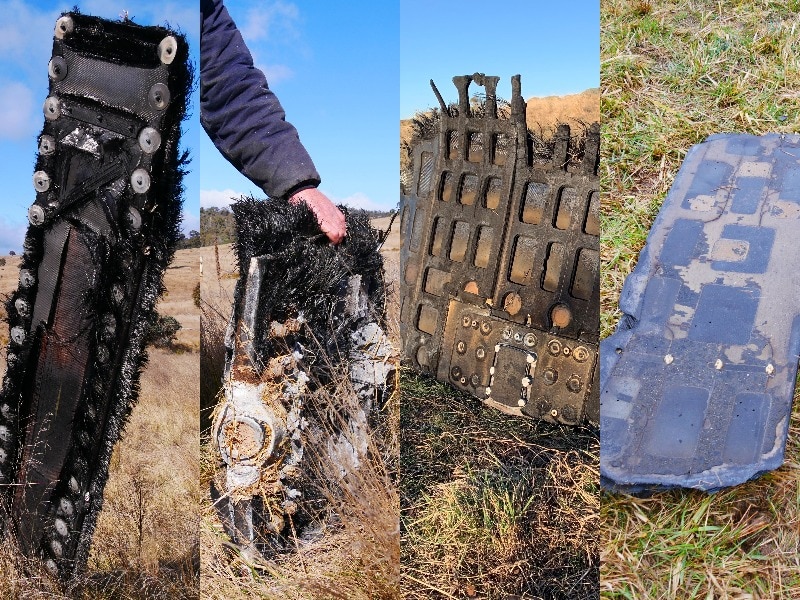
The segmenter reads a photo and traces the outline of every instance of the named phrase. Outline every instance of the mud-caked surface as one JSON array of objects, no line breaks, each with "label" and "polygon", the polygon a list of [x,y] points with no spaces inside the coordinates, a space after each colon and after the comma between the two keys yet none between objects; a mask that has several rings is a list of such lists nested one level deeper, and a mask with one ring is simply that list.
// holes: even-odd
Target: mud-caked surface
[{"label": "mud-caked surface", "polygon": [[660,211],[636,267],[626,281],[619,303],[624,314],[615,333],[601,344],[601,473],[607,486],[629,490],[678,486],[711,490],[737,484],[782,465],[800,351],[800,245],[796,244],[800,223],[800,136],[761,135],[715,135],[690,150]]}]

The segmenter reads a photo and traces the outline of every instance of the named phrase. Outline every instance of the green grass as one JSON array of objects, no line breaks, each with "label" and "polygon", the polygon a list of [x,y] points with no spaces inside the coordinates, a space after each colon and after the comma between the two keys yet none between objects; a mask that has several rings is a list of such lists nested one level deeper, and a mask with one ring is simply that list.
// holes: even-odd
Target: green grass
[{"label": "green grass", "polygon": [[597,598],[598,589],[598,544],[599,483],[597,431],[557,427],[528,419],[507,416],[424,376],[404,372],[401,378],[401,583],[405,598]]},{"label": "green grass", "polygon": [[[601,182],[603,193],[601,223],[601,336],[609,336],[620,316],[617,304],[623,280],[631,270],[665,195],[689,147],[715,132],[796,132],[800,127],[800,32],[797,17],[800,1],[722,1],[664,2],[605,0],[601,1],[601,72],[602,94]],[[715,495],[678,491],[660,494],[645,500],[604,494],[601,509],[602,597],[610,598],[796,598],[800,584],[800,402],[796,401],[784,467],[755,481]]]}]

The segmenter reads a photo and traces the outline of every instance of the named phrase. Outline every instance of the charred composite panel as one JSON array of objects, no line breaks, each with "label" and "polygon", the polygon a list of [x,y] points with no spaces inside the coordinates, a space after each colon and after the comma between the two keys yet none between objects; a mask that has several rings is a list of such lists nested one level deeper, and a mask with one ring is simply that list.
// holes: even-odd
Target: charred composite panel
[{"label": "charred composite panel", "polygon": [[28,213],[30,225],[25,238],[19,288],[8,301],[10,339],[7,356],[8,368],[0,395],[0,479],[13,527],[24,552],[42,556],[48,569],[67,577],[85,564],[107,476],[111,452],[138,394],[139,374],[145,360],[144,339],[178,235],[182,187],[178,140],[191,78],[186,41],[181,35],[161,27],[141,27],[128,21],[112,22],[69,12],[57,20],[48,72],[50,82],[33,182],[36,198]]},{"label": "charred composite panel", "polygon": [[[495,94],[498,78],[477,74],[453,78],[459,94],[458,108],[448,108],[439,96],[442,112],[437,138],[420,143],[414,150],[411,188],[401,202],[401,270],[403,355],[407,363],[480,398],[505,412],[573,425],[587,420],[598,421],[597,367],[599,324],[599,125],[591,125],[580,149],[566,124],[559,127],[549,153],[537,152],[527,129],[519,76],[513,77],[510,117],[499,116]],[[471,81],[486,87],[486,105],[472,112],[468,92]]]}]

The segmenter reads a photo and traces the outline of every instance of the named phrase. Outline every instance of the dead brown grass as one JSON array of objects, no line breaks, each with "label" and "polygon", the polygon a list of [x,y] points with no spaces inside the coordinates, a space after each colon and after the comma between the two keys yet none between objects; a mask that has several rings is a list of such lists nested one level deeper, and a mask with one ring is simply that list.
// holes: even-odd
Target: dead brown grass
[{"label": "dead brown grass", "polygon": [[[0,597],[7,598],[186,598],[198,598],[199,430],[198,426],[199,364],[199,311],[194,307],[191,292],[199,276],[197,249],[178,252],[165,277],[167,292],[157,307],[159,313],[173,316],[181,322],[182,328],[178,335],[179,353],[150,348],[150,361],[143,374],[140,398],[112,458],[109,478],[104,494],[104,508],[98,520],[87,571],[83,577],[66,585],[55,581],[46,574],[37,561],[20,557],[11,539],[0,551]],[[17,285],[19,257],[11,257],[0,271],[0,294],[10,293]],[[5,369],[5,351],[0,356],[0,368]],[[7,336],[7,328],[3,322],[0,331]]]}]

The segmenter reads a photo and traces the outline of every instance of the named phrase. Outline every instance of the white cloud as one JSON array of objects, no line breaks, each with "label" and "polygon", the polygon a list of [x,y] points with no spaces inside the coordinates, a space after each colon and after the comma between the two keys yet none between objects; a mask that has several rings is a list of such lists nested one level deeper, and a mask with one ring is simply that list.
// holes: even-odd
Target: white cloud
[{"label": "white cloud", "polygon": [[256,67],[261,70],[265,75],[269,86],[273,86],[278,83],[291,79],[295,75],[291,68],[285,65],[278,64],[272,65],[262,65],[260,64]]},{"label": "white cloud", "polygon": [[246,44],[264,39],[271,40],[291,41],[299,36],[297,27],[300,17],[300,11],[295,4],[280,0],[267,4],[261,4],[257,7],[249,10],[245,19],[234,17]]},{"label": "white cloud", "polygon": [[16,82],[0,81],[0,138],[15,139],[21,139],[33,136],[38,130],[43,119],[41,112],[36,114],[34,96],[32,90],[22,83]]},{"label": "white cloud", "polygon": [[218,207],[224,207],[228,206],[234,201],[245,194],[231,189],[226,189],[224,190],[200,190],[200,204],[201,208]]},{"label": "white cloud", "polygon": [[200,223],[199,214],[182,212],[181,230],[187,237],[192,230],[199,232],[200,228]]}]

